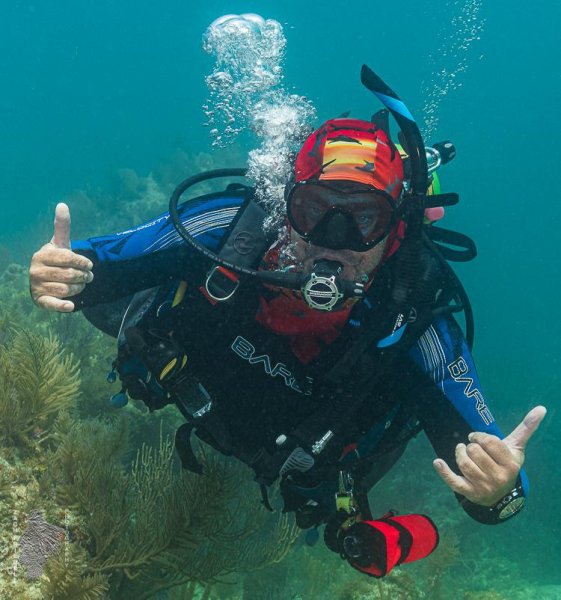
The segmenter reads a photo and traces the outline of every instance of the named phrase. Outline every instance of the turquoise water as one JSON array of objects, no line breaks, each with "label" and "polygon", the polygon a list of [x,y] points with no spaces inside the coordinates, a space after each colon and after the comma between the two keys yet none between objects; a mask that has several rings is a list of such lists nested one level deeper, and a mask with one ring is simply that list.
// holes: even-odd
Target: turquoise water
[{"label": "turquoise water", "polygon": [[[452,1],[384,3],[368,1],[353,6],[330,0],[314,3],[294,2],[178,2],[60,0],[31,2],[17,1],[1,8],[0,35],[3,91],[0,97],[0,179],[0,269],[10,261],[26,265],[33,249],[44,243],[54,203],[78,190],[111,194],[118,169],[132,169],[141,176],[172,163],[178,149],[189,154],[213,153],[201,106],[208,95],[204,80],[212,68],[212,59],[201,51],[201,36],[211,21],[226,12],[255,12],[283,23],[287,44],[284,85],[291,91],[309,97],[322,121],[350,109],[353,116],[367,118],[379,107],[359,83],[359,68],[364,61],[381,74],[420,116],[425,99],[422,91],[436,84],[435,69],[446,68],[451,73],[464,58],[467,64],[437,108],[438,126],[430,141],[452,139],[459,155],[440,175],[445,189],[460,192],[461,204],[447,213],[446,224],[470,234],[478,243],[478,260],[458,268],[474,304],[477,325],[475,357],[496,418],[507,433],[533,404],[544,403],[550,410],[542,429],[529,444],[526,464],[533,491],[525,512],[497,529],[471,524],[478,534],[469,546],[484,540],[484,561],[512,559],[513,577],[541,584],[561,584],[561,522],[557,505],[561,483],[557,458],[561,372],[559,309],[561,298],[559,255],[561,208],[558,177],[561,158],[561,78],[557,64],[561,5],[543,0],[528,3],[484,0],[473,26],[482,29],[467,49],[438,55],[465,33],[454,19],[474,2]],[[81,219],[78,235],[88,236],[87,219]],[[244,138],[238,157],[250,148],[251,140]],[[434,494],[444,492],[435,481]]]}]

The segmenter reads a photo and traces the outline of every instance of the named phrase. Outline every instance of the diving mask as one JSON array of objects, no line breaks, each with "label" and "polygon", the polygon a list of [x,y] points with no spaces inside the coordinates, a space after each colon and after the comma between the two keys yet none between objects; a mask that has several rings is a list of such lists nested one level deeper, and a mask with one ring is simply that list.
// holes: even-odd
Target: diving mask
[{"label": "diving mask", "polygon": [[367,251],[385,239],[396,223],[395,202],[390,195],[373,187],[357,183],[332,181],[328,184],[321,181],[303,181],[295,184],[287,194],[287,215],[290,223],[296,232],[312,244],[335,250],[345,249],[361,252]]}]

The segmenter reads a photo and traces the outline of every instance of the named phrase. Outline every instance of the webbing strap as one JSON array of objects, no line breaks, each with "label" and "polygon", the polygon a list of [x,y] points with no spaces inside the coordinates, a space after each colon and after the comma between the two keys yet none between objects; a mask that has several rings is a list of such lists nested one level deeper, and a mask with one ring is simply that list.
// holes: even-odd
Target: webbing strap
[{"label": "webbing strap", "polygon": [[[461,233],[432,225],[432,226],[425,228],[425,233],[434,243],[438,243],[437,247],[444,258],[449,261],[460,262],[466,262],[475,258],[477,254],[477,249],[473,240],[466,235]],[[448,247],[454,245],[457,249]]]}]

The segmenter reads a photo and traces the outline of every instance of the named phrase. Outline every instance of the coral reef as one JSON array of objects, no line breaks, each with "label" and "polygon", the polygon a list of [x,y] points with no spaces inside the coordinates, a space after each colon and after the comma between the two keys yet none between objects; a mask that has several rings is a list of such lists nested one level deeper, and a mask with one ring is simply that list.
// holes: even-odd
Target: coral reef
[{"label": "coral reef", "polygon": [[[160,426],[160,444],[156,447],[142,443],[130,461],[132,443],[126,418],[94,419],[79,416],[76,401],[80,384],[76,360],[62,351],[58,340],[19,330],[0,348],[2,440],[0,470],[0,527],[4,539],[11,539],[1,557],[4,588],[12,599],[25,592],[31,598],[87,600],[105,597],[147,599],[172,588],[195,582],[205,584],[220,580],[225,574],[251,570],[283,559],[297,536],[289,517],[272,518],[258,504],[258,494],[247,469],[201,449],[199,459],[206,469],[203,477],[181,471],[176,463],[173,443]],[[128,410],[126,417],[143,419],[141,411]]]},{"label": "coral reef", "polygon": [[100,600],[106,598],[110,586],[106,577],[100,574],[88,574],[88,556],[86,551],[77,544],[67,544],[60,553],[47,562],[40,588],[43,600]]},{"label": "coral reef", "polygon": [[28,516],[26,528],[19,541],[19,564],[25,568],[28,579],[37,579],[42,575],[45,564],[49,557],[58,554],[61,546],[65,539],[65,531],[63,528],[47,523],[44,518],[41,510],[33,510]]},{"label": "coral reef", "polygon": [[25,446],[31,444],[31,439],[41,441],[46,438],[57,414],[64,409],[68,408],[75,398],[79,389],[78,366],[73,358],[64,354],[57,339],[53,337],[45,338],[25,330],[14,332],[12,339],[0,348],[0,435],[5,444]]},{"label": "coral reef", "polygon": [[[119,428],[110,429],[104,423],[78,423],[64,438],[53,458],[51,476],[61,478],[55,488],[64,501],[81,515],[88,515],[87,530],[91,573],[113,574],[112,581],[120,580],[118,588],[122,594],[130,591],[131,597],[146,598],[156,591],[193,581],[205,582],[217,580],[225,573],[254,567],[282,558],[292,543],[291,525],[283,517],[267,537],[261,527],[265,514],[254,506],[255,498],[248,500],[239,497],[239,482],[247,478],[237,466],[228,465],[216,456],[201,453],[200,459],[205,467],[205,474],[201,477],[186,473],[176,474],[174,467],[174,449],[170,439],[163,439],[157,449],[144,445],[138,452],[130,473],[124,474],[117,457],[124,448]],[[80,455],[90,453],[94,442],[104,450],[86,462],[80,459]]]},{"label": "coral reef", "polygon": [[[119,169],[114,176],[111,188],[107,190],[81,190],[70,193],[65,200],[70,206],[73,225],[73,236],[90,237],[128,229],[167,211],[170,196],[174,188],[184,179],[201,172],[216,168],[217,164],[244,167],[248,158],[238,149],[231,148],[212,155],[204,153],[192,154],[178,148],[174,154],[166,163],[159,166],[147,175],[140,175],[131,168]],[[201,182],[194,190],[194,194],[199,195],[223,189],[226,180],[220,180]],[[49,239],[50,233],[45,232],[43,240]]]}]

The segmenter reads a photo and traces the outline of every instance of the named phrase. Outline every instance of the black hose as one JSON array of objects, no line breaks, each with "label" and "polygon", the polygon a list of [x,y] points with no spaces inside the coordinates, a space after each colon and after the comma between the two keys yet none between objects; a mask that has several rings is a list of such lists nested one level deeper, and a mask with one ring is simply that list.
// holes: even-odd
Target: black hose
[{"label": "black hose", "polygon": [[457,292],[465,317],[465,338],[470,350],[472,350],[474,341],[474,320],[472,306],[466,291],[460,280],[452,268],[443,256],[438,248],[429,237],[424,230],[422,234],[423,241],[428,249],[432,252],[444,269],[446,274],[453,282]]},{"label": "black hose", "polygon": [[188,178],[181,182],[175,189],[170,198],[169,205],[169,209],[170,217],[175,228],[178,233],[183,239],[187,243],[204,256],[214,263],[219,264],[233,271],[244,274],[255,276],[255,271],[232,263],[223,259],[200,243],[187,231],[182,222],[178,210],[178,202],[183,193],[189,188],[203,181],[216,178],[227,177],[242,177],[246,175],[248,169],[242,168],[227,168],[208,171]]},{"label": "black hose", "polygon": [[170,197],[169,206],[169,214],[175,229],[184,241],[204,256],[211,262],[222,266],[232,271],[257,278],[263,283],[285,287],[292,289],[300,289],[302,282],[301,274],[280,272],[258,271],[235,264],[221,257],[201,244],[186,229],[181,220],[178,209],[178,204],[181,197],[187,189],[197,184],[210,179],[226,177],[244,177],[248,170],[244,168],[226,168],[208,171],[186,179],[177,186]]}]

